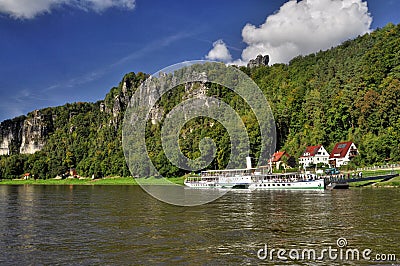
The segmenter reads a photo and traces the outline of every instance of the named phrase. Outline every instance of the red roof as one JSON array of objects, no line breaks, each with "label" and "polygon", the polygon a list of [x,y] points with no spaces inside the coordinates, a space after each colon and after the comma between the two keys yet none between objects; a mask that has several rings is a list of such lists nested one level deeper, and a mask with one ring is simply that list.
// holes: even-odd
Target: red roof
[{"label": "red roof", "polygon": [[[318,145],[314,146],[308,146],[301,157],[312,157],[316,155],[318,151],[321,147],[323,145]],[[304,156],[305,153],[309,153],[309,155]]]},{"label": "red roof", "polygon": [[349,141],[347,142],[343,142],[337,143],[331,153],[329,158],[341,158],[345,157],[349,149],[353,142]]},{"label": "red roof", "polygon": [[279,162],[284,154],[285,156],[290,157],[285,151],[284,151],[278,151],[274,153],[269,161],[271,162],[271,161],[275,163],[275,162]]}]

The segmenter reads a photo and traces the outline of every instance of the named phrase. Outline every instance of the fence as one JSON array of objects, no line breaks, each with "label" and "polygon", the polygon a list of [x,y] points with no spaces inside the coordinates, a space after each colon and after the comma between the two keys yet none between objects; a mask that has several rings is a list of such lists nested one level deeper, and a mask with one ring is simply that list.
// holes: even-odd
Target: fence
[{"label": "fence", "polygon": [[383,170],[389,170],[396,169],[400,168],[400,164],[386,164],[384,165],[376,166],[360,168],[357,168],[357,171],[366,171]]}]

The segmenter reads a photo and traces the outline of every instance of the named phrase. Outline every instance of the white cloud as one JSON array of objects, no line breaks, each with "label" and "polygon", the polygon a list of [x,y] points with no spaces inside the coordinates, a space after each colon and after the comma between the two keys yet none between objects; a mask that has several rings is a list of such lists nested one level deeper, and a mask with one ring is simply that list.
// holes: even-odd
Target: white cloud
[{"label": "white cloud", "polygon": [[227,62],[232,60],[232,57],[225,43],[220,39],[221,40],[218,40],[213,43],[213,47],[206,56],[206,59],[211,60],[215,60]]},{"label": "white cloud", "polygon": [[117,7],[119,8],[132,10],[135,6],[135,0],[87,0],[83,1],[79,1],[82,2],[82,6],[86,5],[87,8],[92,9],[99,12],[103,11],[109,8]]},{"label": "white cloud", "polygon": [[346,40],[354,38],[370,31],[370,26],[372,22],[372,18],[368,11],[367,3],[360,0],[290,0],[281,6],[280,10],[266,18],[265,23],[259,26],[248,24],[242,29],[242,37],[247,46],[242,52],[241,59],[236,60],[232,63],[243,64],[256,57],[259,54],[270,54],[270,64],[277,63],[287,63],[294,57],[298,55],[304,55],[319,51],[328,49],[341,43]]},{"label": "white cloud", "polygon": [[0,0],[0,13],[6,14],[13,18],[26,19],[31,19],[41,14],[46,13],[50,13],[54,9],[64,7],[72,7],[89,11],[101,12],[109,8],[118,8],[132,10],[135,6],[135,0]]}]

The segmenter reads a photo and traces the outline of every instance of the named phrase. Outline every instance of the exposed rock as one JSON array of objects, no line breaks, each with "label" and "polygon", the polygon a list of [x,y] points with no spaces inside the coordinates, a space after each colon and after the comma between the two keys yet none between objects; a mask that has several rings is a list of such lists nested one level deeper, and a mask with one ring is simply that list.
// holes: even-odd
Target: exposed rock
[{"label": "exposed rock", "polygon": [[101,102],[99,108],[100,108],[100,112],[105,112],[105,107],[106,107],[104,103],[105,102]]},{"label": "exposed rock", "polygon": [[26,154],[31,154],[41,150],[45,144],[47,137],[52,130],[53,119],[54,115],[44,116],[37,110],[29,114],[28,117],[23,116],[9,120],[3,121],[0,125],[0,155],[19,154],[17,153]]},{"label": "exposed rock", "polygon": [[258,67],[260,66],[264,66],[268,65],[269,61],[269,55],[266,55],[264,56],[260,54],[254,59],[250,60],[248,64],[247,63],[247,67],[252,68]]},{"label": "exposed rock", "polygon": [[149,115],[149,119],[150,119],[152,124],[154,125],[161,121],[163,117],[164,113],[163,109],[158,105],[155,106],[155,107],[151,109]]},{"label": "exposed rock", "polygon": [[22,139],[21,132],[22,127],[25,117],[23,116],[21,117],[15,118],[11,120],[7,120],[3,121],[0,125],[0,155],[6,155],[18,153],[21,142],[21,137]]},{"label": "exposed rock", "polygon": [[[67,133],[71,134],[80,128],[70,121],[76,120],[76,116],[80,114],[82,110],[79,108],[72,108],[74,104],[67,104],[70,109],[67,117],[60,115],[57,109],[52,110],[36,110],[25,116],[18,117],[13,119],[6,120],[0,123],[0,155],[20,154],[30,154],[42,150],[51,134],[56,130],[55,126],[63,126],[68,124]],[[133,80],[134,74],[129,76],[125,76],[119,87],[107,94],[111,97],[105,99],[99,103],[100,112],[107,118],[109,122],[108,126],[114,126],[116,130],[121,123],[124,112],[128,105],[131,96],[135,89]],[[154,109],[152,115],[154,121],[162,119],[163,111],[160,109]],[[100,129],[108,124],[100,124],[98,129]]]},{"label": "exposed rock", "polygon": [[120,98],[120,96],[118,95],[116,96],[115,96],[112,112],[114,118],[118,117],[118,115],[119,115],[121,111],[123,106],[122,105]]},{"label": "exposed rock", "polygon": [[127,94],[128,88],[127,83],[128,82],[124,79],[122,87],[122,91],[123,95]]},{"label": "exposed rock", "polygon": [[206,96],[208,88],[206,87],[205,83],[201,82],[202,83],[196,82],[192,83],[189,83],[185,84],[185,95],[183,96],[183,100],[193,98],[203,98]]},{"label": "exposed rock", "polygon": [[46,139],[51,130],[52,119],[51,115],[50,117],[42,116],[41,112],[37,110],[32,113],[32,117],[26,118],[23,124],[22,131],[22,139],[20,149],[20,154],[32,154],[36,152],[41,150],[44,146],[46,142]]},{"label": "exposed rock", "polygon": [[0,146],[0,155],[9,155],[10,153],[10,145],[13,138],[13,137],[12,133],[9,133],[9,134],[5,136],[1,136],[2,143],[1,141]]}]

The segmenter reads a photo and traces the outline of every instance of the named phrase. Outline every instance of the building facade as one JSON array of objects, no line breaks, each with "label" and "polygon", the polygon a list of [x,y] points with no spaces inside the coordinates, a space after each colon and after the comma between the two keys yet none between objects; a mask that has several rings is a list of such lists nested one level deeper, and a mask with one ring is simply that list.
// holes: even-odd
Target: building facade
[{"label": "building facade", "polygon": [[302,155],[299,159],[299,164],[303,166],[303,167],[307,167],[311,165],[317,165],[321,163],[328,165],[329,165],[329,159],[330,155],[329,154],[323,146],[324,145],[318,145],[316,146],[310,146],[306,148]]},{"label": "building facade", "polygon": [[353,158],[359,154],[359,152],[356,146],[353,142],[349,141],[350,142],[341,142],[336,144],[330,155],[329,160],[329,164],[335,167],[339,167],[343,165],[347,165]]}]

